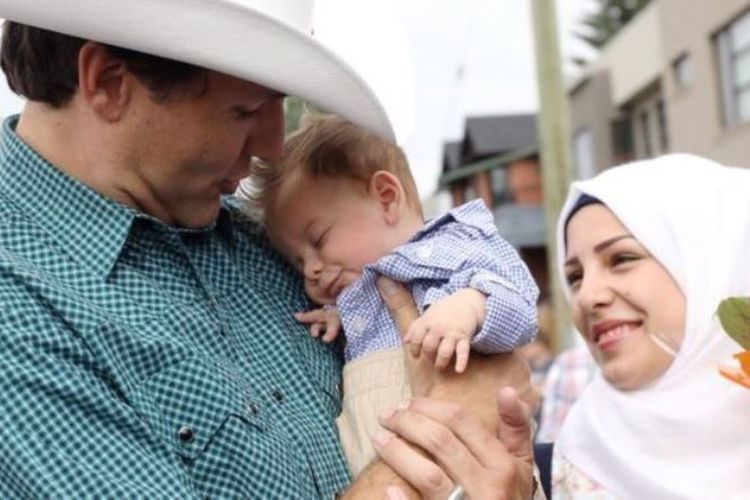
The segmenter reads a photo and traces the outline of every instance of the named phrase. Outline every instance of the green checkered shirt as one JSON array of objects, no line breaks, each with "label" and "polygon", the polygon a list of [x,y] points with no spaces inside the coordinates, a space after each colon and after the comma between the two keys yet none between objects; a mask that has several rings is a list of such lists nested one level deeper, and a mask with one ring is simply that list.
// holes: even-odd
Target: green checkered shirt
[{"label": "green checkered shirt", "polygon": [[200,230],[180,230],[105,198],[50,165],[14,135],[17,116],[4,121],[0,149],[0,498],[73,498],[96,497],[135,498],[327,498],[350,482],[338,442],[334,421],[340,408],[341,353],[313,340],[290,314],[306,305],[299,280],[233,207],[225,206],[214,226]]}]

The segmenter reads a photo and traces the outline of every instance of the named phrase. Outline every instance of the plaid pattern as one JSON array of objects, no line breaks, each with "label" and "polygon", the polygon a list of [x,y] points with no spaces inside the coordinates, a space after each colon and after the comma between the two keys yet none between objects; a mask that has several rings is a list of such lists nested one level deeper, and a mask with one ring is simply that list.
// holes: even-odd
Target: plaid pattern
[{"label": "plaid pattern", "polygon": [[409,242],[365,269],[361,277],[339,296],[337,303],[347,341],[345,355],[347,361],[381,350],[397,347],[401,344],[399,331],[377,291],[376,280],[379,273],[409,285],[419,307],[423,311],[432,303],[463,288],[471,287],[481,291],[487,295],[485,322],[472,341],[472,348],[479,352],[488,353],[507,352],[534,339],[537,329],[536,314],[537,286],[515,249],[497,233],[493,217],[481,200],[476,200],[451,210],[428,222]]},{"label": "plaid pattern", "polygon": [[178,230],[103,197],[54,168],[18,139],[14,132],[17,116],[4,122],[0,152],[0,436],[0,498],[324,498],[345,487],[350,479],[337,439],[334,419],[339,414],[341,353],[313,339],[289,314],[308,305],[299,278],[228,204],[214,226],[199,230]]},{"label": "plaid pattern", "polygon": [[536,442],[554,442],[561,427],[567,415],[575,402],[591,381],[597,370],[596,363],[586,346],[580,346],[562,352],[555,359],[550,366],[545,379],[541,412],[540,426],[535,438]]}]

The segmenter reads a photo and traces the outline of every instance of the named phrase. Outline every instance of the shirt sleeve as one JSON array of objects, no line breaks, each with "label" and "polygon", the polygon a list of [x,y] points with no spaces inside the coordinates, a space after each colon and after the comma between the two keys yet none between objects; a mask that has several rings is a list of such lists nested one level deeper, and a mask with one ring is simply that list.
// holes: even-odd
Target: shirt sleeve
[{"label": "shirt sleeve", "polygon": [[452,251],[462,251],[466,257],[461,264],[461,268],[451,275],[446,283],[428,290],[421,306],[423,310],[437,300],[464,288],[476,289],[486,295],[485,318],[479,332],[475,334],[472,340],[472,349],[484,353],[508,352],[533,340],[537,331],[537,316],[536,303],[538,296],[538,289],[528,269],[511,245],[496,235],[492,239],[463,242],[464,249],[454,247]]},{"label": "shirt sleeve", "polygon": [[0,330],[0,419],[0,441],[3,451],[0,455],[0,498],[197,498],[180,463],[155,436],[118,392],[108,384],[106,374],[98,371],[79,339],[74,337],[64,342],[41,342],[33,327],[12,328],[6,323]]}]

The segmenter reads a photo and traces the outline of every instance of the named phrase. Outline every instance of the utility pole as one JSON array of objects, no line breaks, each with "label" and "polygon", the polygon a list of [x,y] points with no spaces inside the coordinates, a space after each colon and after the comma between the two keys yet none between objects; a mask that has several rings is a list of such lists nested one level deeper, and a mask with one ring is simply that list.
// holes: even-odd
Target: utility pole
[{"label": "utility pole", "polygon": [[565,249],[557,249],[556,234],[556,225],[559,214],[566,197],[571,175],[571,162],[569,112],[567,96],[562,82],[561,59],[557,26],[555,0],[530,0],[534,27],[540,111],[538,117],[538,138],[541,159],[546,226],[546,233],[552,305],[558,333],[557,346],[563,348],[571,346],[573,341],[570,325],[570,315],[557,270],[557,252]]}]

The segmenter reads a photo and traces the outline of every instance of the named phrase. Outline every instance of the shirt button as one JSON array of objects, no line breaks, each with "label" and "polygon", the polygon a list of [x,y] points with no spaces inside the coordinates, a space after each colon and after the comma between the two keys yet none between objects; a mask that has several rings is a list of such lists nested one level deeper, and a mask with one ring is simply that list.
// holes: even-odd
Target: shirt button
[{"label": "shirt button", "polygon": [[182,443],[187,444],[193,441],[195,436],[195,433],[192,427],[187,425],[183,425],[185,426],[180,427],[177,433],[178,438]]},{"label": "shirt button", "polygon": [[275,388],[272,392],[272,395],[276,401],[280,403],[283,402],[284,398],[283,394],[280,390],[276,389]]},{"label": "shirt button", "polygon": [[219,305],[217,300],[213,297],[210,297],[209,300],[209,304],[212,308],[217,309]]},{"label": "shirt button", "polygon": [[254,402],[251,401],[247,403],[247,409],[248,413],[252,416],[257,416],[259,412],[259,408],[258,407]]}]

